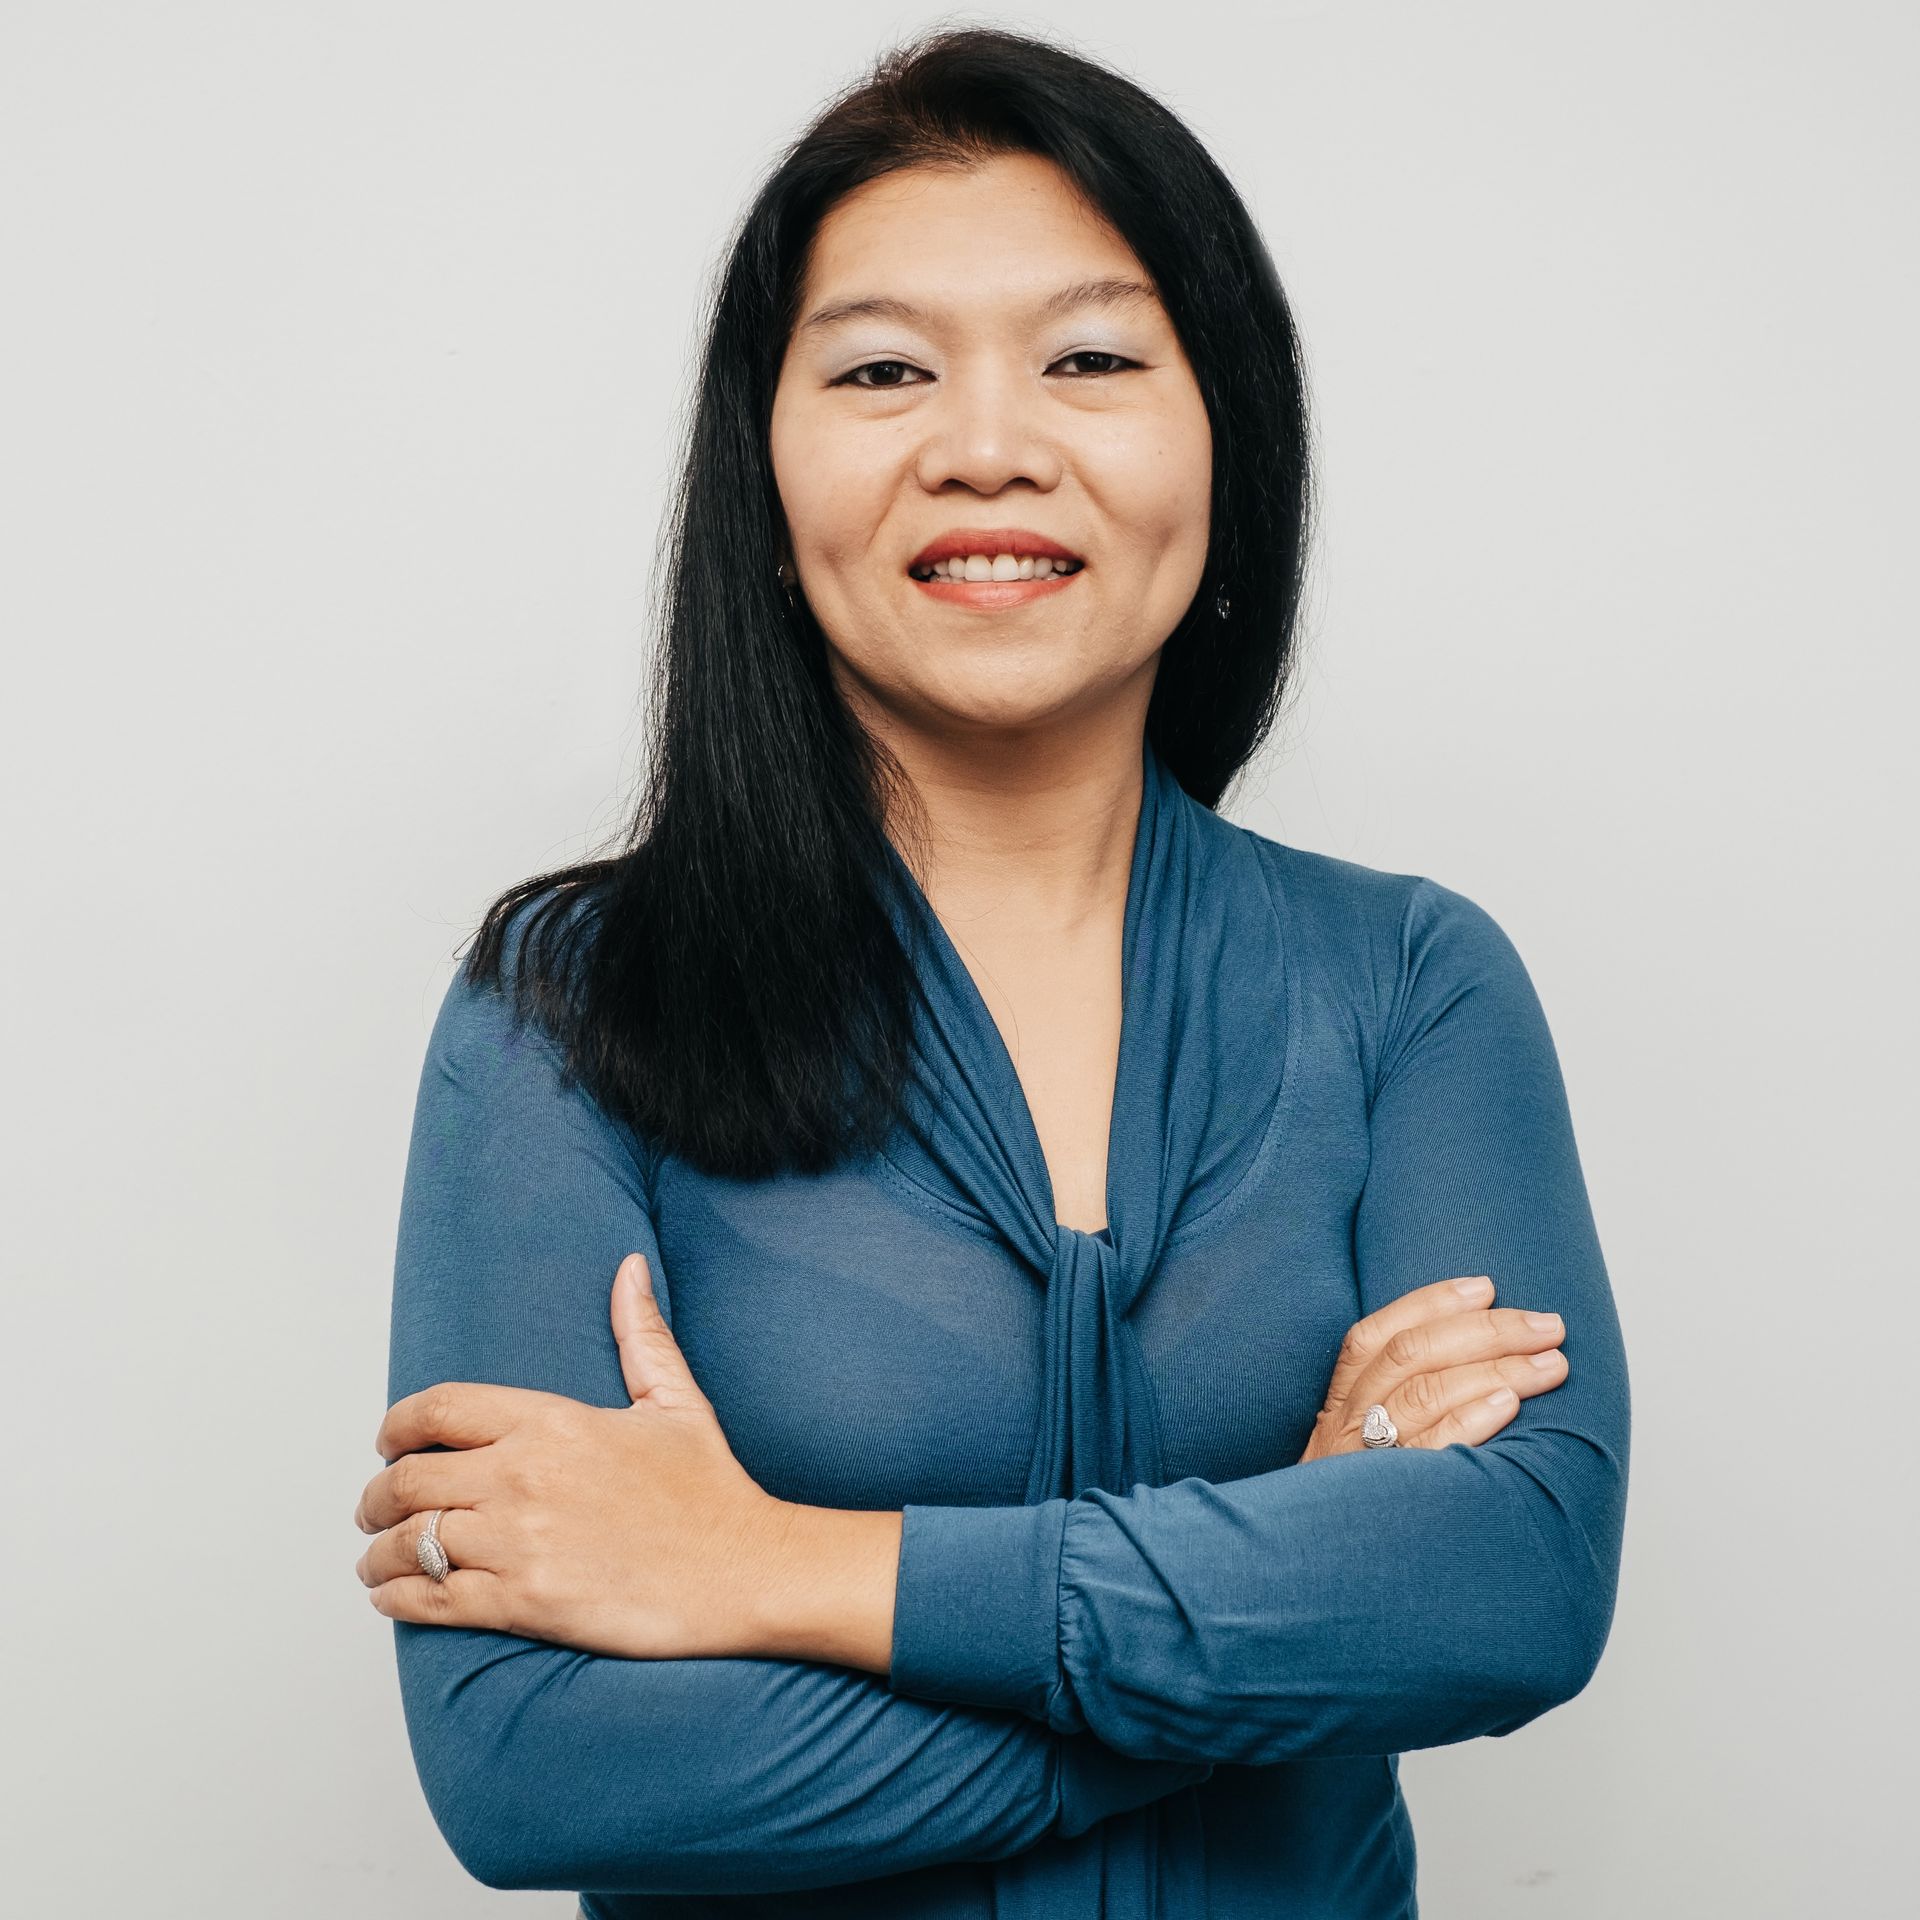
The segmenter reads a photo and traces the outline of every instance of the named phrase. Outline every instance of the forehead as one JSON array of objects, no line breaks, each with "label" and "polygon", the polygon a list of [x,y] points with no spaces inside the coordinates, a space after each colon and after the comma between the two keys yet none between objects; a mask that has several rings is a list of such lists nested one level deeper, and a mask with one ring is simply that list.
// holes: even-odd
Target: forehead
[{"label": "forehead", "polygon": [[801,330],[856,301],[877,317],[886,317],[891,301],[915,306],[929,318],[1012,315],[1040,317],[1048,299],[1073,283],[1111,282],[1109,304],[1121,282],[1145,285],[1148,297],[1130,302],[1143,312],[1157,308],[1149,276],[1125,240],[1052,162],[1029,155],[1002,155],[965,168],[918,166],[884,176],[843,197],[821,221],[810,248],[800,304]]}]

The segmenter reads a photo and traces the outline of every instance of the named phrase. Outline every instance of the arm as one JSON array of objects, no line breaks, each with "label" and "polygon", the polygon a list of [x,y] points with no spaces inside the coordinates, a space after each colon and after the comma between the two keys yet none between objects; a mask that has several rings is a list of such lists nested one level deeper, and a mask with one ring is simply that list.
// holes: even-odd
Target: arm
[{"label": "arm", "polygon": [[[931,1705],[894,1695],[881,1679],[832,1667],[756,1659],[622,1660],[501,1633],[394,1622],[407,1731],[424,1792],[444,1837],[467,1870],[490,1887],[772,1893],[870,1879],[936,1863],[1008,1856],[1204,1777],[1204,1769],[1146,1766],[1008,1714]],[[668,1282],[628,1139],[582,1091],[563,1088],[552,1043],[511,1026],[507,1002],[458,978],[447,991],[420,1081],[400,1217],[392,1313],[388,1403],[439,1380],[463,1379],[543,1389],[608,1407],[628,1404],[606,1307],[613,1272],[628,1251],[646,1254],[669,1323]]]},{"label": "arm", "polygon": [[1259,1765],[1314,1757],[1392,1753],[1514,1731],[1586,1685],[1610,1631],[1624,1524],[1630,1414],[1625,1356],[1550,1032],[1522,962],[1498,924],[1469,900],[1425,880],[1415,885],[1401,930],[1399,984],[1375,1076],[1368,1174],[1353,1225],[1362,1314],[1446,1274],[1491,1273],[1502,1305],[1558,1310],[1570,1372],[1483,1445],[1353,1452],[1217,1485],[1199,1479],[1018,1509],[906,1508],[890,1684],[925,1698],[1012,1706],[1061,1731],[1088,1728],[1123,1754]]}]

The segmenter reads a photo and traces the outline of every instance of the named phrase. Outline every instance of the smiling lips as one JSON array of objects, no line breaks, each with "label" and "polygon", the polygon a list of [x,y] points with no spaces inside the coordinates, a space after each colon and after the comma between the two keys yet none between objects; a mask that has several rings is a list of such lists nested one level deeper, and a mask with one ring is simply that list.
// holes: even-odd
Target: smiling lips
[{"label": "smiling lips", "polygon": [[1084,568],[1084,560],[1045,536],[1022,529],[954,529],[929,543],[909,565],[910,578],[934,597],[969,606],[995,608],[1022,603],[1060,589]]}]

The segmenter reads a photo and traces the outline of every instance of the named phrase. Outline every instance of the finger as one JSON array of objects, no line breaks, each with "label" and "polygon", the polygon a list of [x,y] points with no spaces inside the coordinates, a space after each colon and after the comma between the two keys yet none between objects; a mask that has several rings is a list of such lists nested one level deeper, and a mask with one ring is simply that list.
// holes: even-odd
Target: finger
[{"label": "finger", "polygon": [[474,1460],[467,1453],[407,1454],[375,1474],[365,1487],[355,1514],[355,1523],[365,1533],[379,1533],[415,1513],[475,1504],[481,1484]]},{"label": "finger", "polygon": [[1410,1440],[1403,1437],[1401,1444],[1431,1450],[1440,1450],[1452,1444],[1480,1445],[1499,1431],[1511,1420],[1519,1405],[1519,1398],[1510,1387],[1502,1387],[1490,1395],[1479,1396],[1448,1412],[1433,1426]]},{"label": "finger", "polygon": [[[374,1586],[393,1579],[422,1573],[417,1547],[430,1515],[430,1510],[407,1516],[373,1538],[354,1568],[364,1585]],[[483,1515],[466,1507],[442,1510],[436,1534],[453,1568],[493,1570],[492,1535]]]},{"label": "finger", "polygon": [[1449,1413],[1456,1412],[1506,1386],[1524,1400],[1561,1385],[1568,1373],[1564,1354],[1557,1348],[1536,1353],[1504,1356],[1419,1374],[1391,1390],[1383,1403],[1404,1437],[1431,1429]]},{"label": "finger", "polygon": [[433,1445],[467,1449],[491,1443],[513,1429],[527,1416],[529,1400],[552,1401],[564,1396],[518,1387],[466,1382],[440,1382],[397,1400],[387,1412],[376,1435],[375,1450],[388,1461]]},{"label": "finger", "polygon": [[1399,1341],[1402,1351],[1417,1352],[1422,1365],[1460,1365],[1468,1360],[1529,1353],[1558,1345],[1565,1337],[1564,1321],[1558,1313],[1502,1308],[1461,1316],[1408,1331]]},{"label": "finger", "polygon": [[625,1383],[632,1402],[700,1391],[675,1338],[664,1320],[653,1292],[648,1264],[644,1256],[635,1252],[624,1259],[616,1273],[612,1296],[611,1317]]},{"label": "finger", "polygon": [[369,1599],[375,1610],[391,1618],[427,1625],[466,1627],[497,1631],[512,1631],[505,1584],[494,1574],[484,1570],[455,1568],[442,1583],[418,1572],[383,1582],[370,1590]]},{"label": "finger", "polygon": [[1360,1407],[1372,1401],[1387,1402],[1392,1392],[1425,1375],[1436,1374],[1454,1366],[1510,1354],[1523,1355],[1555,1346],[1564,1336],[1564,1325],[1559,1314],[1542,1315],[1502,1308],[1461,1313],[1403,1327],[1389,1338],[1355,1378],[1349,1398]]},{"label": "finger", "polygon": [[1389,1340],[1407,1328],[1484,1308],[1495,1292],[1490,1276],[1480,1275],[1438,1281],[1403,1294],[1358,1321],[1348,1331],[1332,1373],[1326,1404],[1334,1408],[1353,1397],[1353,1388],[1363,1371],[1375,1361]]}]

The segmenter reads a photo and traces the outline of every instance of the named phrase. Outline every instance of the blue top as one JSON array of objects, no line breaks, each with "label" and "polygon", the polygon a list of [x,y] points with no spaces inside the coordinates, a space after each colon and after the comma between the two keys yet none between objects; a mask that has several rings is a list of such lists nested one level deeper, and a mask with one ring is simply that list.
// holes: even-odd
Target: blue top
[{"label": "blue top", "polygon": [[[884,1152],[815,1177],[713,1179],[652,1148],[559,1078],[556,1048],[457,976],[438,1015],[422,1072],[399,1223],[388,1400],[443,1379],[490,1380],[627,1405],[607,1304],[618,1261],[643,1251],[668,1321],[746,1470],[773,1495],[826,1507],[905,1511],[890,1675],[780,1659],[624,1660],[491,1632],[394,1623],[406,1723],[429,1807],[460,1862],[491,1887],[581,1890],[589,1916],[890,1916],[892,1920],[1362,1919],[1415,1915],[1415,1846],[1396,1772],[1400,1752],[1517,1730],[1584,1687],[1609,1637],[1629,1469],[1629,1376],[1552,1039],[1522,960],[1486,911],[1439,884],[1292,848],[1225,821],[1186,795],[1149,745],[1124,928],[1122,1028],[1103,1233],[1057,1226],[1043,1152],[1000,1032],[937,920],[922,965],[924,1086]],[[1558,1310],[1570,1373],[1481,1446],[1375,1449],[1299,1465],[1348,1326],[1416,1285],[1485,1271],[1502,1306]]]}]

